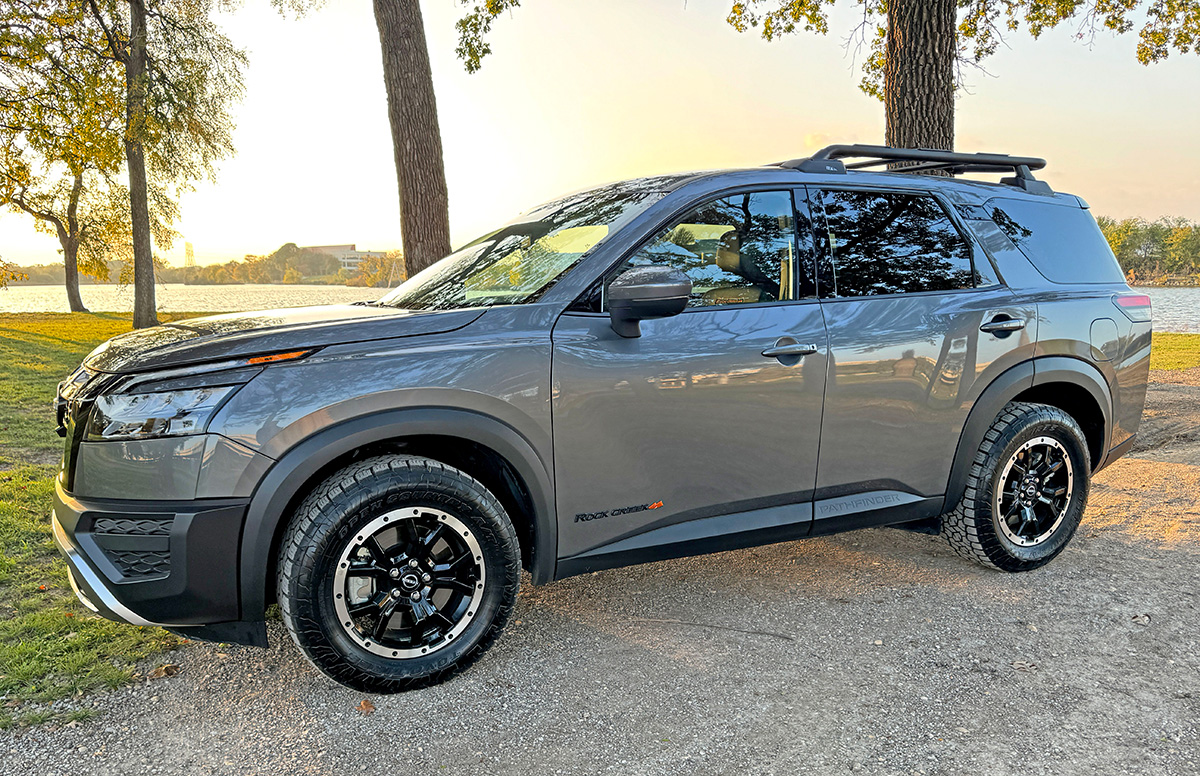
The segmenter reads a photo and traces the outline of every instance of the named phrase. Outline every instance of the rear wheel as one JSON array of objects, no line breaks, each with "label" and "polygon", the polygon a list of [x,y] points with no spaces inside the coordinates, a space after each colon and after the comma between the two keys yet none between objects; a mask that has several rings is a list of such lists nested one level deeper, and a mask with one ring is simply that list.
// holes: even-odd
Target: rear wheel
[{"label": "rear wheel", "polygon": [[469,666],[496,638],[508,619],[519,585],[520,555],[513,526],[497,499],[477,481],[455,468],[413,456],[382,456],[355,463],[333,475],[304,500],[285,536],[279,559],[279,598],[286,627],[311,662],[328,676],[349,687],[374,692],[395,692],[440,682]]},{"label": "rear wheel", "polygon": [[1040,404],[1014,402],[1007,405],[989,429],[972,462],[965,493],[955,509],[942,517],[942,533],[960,555],[991,567],[1010,572],[1025,571],[1043,566],[1064,550],[1078,526],[1086,506],[1089,487],[1089,462],[1085,438],[1074,418],[1058,408]]}]

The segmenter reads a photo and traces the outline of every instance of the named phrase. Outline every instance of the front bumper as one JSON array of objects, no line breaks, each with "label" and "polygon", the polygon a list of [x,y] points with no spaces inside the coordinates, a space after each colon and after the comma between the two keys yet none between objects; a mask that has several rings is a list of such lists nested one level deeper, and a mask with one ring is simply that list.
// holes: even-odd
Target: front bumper
[{"label": "front bumper", "polygon": [[153,501],[79,500],[66,492],[61,482],[57,483],[51,520],[54,540],[67,561],[72,586],[86,607],[106,617],[134,624],[184,628],[239,620],[238,550],[247,499],[219,499],[187,501]]}]

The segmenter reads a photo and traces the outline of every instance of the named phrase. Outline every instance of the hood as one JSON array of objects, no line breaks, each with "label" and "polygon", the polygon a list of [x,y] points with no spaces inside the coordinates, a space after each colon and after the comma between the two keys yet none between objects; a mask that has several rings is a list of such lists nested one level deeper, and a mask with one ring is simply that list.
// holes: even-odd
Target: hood
[{"label": "hood", "polygon": [[447,332],[467,325],[484,313],[482,309],[439,311],[414,311],[383,307],[345,304],[235,313],[180,321],[123,334],[104,343],[85,358],[84,363],[88,368],[105,372],[136,372],[278,352],[292,351],[333,345]]}]

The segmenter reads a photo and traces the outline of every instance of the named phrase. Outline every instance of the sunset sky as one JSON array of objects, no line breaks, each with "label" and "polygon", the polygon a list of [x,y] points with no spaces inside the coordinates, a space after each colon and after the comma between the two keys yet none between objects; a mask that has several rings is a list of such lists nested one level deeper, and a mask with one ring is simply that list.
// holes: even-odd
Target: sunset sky
[{"label": "sunset sky", "polygon": [[[883,105],[857,90],[860,72],[843,42],[857,18],[854,2],[834,9],[828,37],[801,33],[769,44],[754,34],[739,34],[725,23],[731,0],[525,0],[512,17],[498,20],[491,39],[494,51],[479,74],[467,75],[453,54],[459,5],[452,0],[426,0],[423,4],[443,137],[455,245],[550,197],[605,181],[669,171],[756,164],[800,156],[830,142],[883,142]],[[283,244],[356,243],[361,250],[400,247],[397,195],[376,27],[368,0],[329,0],[325,9],[297,22],[280,18],[264,0],[248,0],[243,11],[220,18],[230,37],[250,51],[246,97],[236,111],[236,157],[223,163],[216,184],[202,182],[183,199],[180,230],[202,264],[271,251]],[[1036,41],[1019,32],[986,65],[989,73],[971,72],[969,90],[957,102],[957,149],[1046,156],[1050,164],[1042,176],[1057,189],[1083,195],[1095,212],[1117,217],[1179,215],[1200,221],[1200,56],[1174,54],[1164,63],[1145,68],[1135,60],[1136,36],[1100,36],[1091,47],[1074,40],[1075,28],[1066,25]],[[0,256],[21,265],[59,261],[55,238],[35,232],[29,218],[0,214]],[[174,264],[182,264],[183,240],[164,253]]]}]

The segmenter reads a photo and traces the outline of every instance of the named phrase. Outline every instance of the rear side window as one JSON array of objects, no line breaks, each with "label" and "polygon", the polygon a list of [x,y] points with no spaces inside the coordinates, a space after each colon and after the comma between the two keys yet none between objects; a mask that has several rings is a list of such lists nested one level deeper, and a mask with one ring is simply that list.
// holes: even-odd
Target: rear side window
[{"label": "rear side window", "polygon": [[821,273],[822,295],[844,297],[954,290],[973,287],[981,283],[973,271],[971,245],[957,229],[937,201],[930,196],[904,193],[851,190],[825,190],[820,193],[828,233],[827,252],[832,258],[832,267]]},{"label": "rear side window", "polygon": [[1089,211],[1075,206],[997,198],[989,201],[986,207],[991,218],[997,225],[1048,280],[1057,283],[1103,283],[1124,282],[1124,275],[1110,247]]}]

